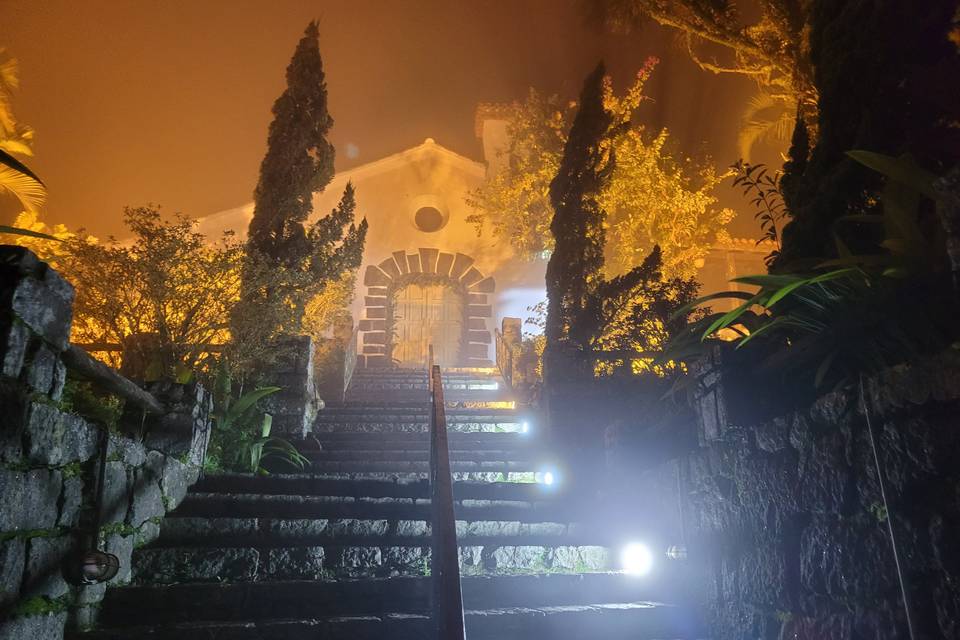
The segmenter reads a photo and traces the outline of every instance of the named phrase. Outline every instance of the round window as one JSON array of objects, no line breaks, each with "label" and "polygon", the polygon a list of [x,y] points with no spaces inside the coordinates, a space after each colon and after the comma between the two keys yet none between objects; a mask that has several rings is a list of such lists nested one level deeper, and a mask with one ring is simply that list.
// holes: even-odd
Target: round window
[{"label": "round window", "polygon": [[415,214],[414,221],[417,228],[424,232],[434,232],[440,230],[444,225],[444,216],[437,208],[430,206],[425,206],[418,209]]}]

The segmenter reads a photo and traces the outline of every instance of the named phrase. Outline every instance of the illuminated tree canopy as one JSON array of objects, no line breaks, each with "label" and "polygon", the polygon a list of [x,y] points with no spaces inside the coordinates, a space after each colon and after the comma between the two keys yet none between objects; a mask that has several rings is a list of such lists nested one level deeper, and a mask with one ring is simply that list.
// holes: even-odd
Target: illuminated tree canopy
[{"label": "illuminated tree canopy", "polygon": [[[636,121],[637,111],[644,101],[643,88],[657,61],[651,58],[622,97],[614,94],[609,79],[603,81],[603,102],[614,122],[609,139],[617,163],[599,196],[601,205],[608,214],[604,243],[605,272],[609,277],[621,274],[640,264],[655,246],[661,246],[665,275],[690,277],[695,272],[697,263],[734,215],[733,211],[717,207],[713,191],[726,176],[707,163],[699,164],[689,158],[676,156],[671,149],[669,133],[665,128],[653,134]],[[508,241],[521,256],[531,258],[555,248],[549,225],[555,212],[549,197],[549,184],[557,174],[577,104],[531,90],[525,101],[511,105],[508,113],[509,157],[505,168],[495,175],[467,199],[476,211],[469,218],[481,231],[488,226],[496,236]]]}]

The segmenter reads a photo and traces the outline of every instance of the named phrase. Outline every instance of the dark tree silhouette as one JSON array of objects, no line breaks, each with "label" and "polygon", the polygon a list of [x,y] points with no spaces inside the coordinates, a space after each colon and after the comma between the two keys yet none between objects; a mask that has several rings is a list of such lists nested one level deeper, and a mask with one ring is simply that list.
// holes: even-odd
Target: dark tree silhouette
[{"label": "dark tree silhouette", "polygon": [[326,137],[334,122],[327,109],[327,90],[318,41],[318,23],[314,21],[308,25],[286,70],[287,88],[275,102],[272,110],[274,118],[269,128],[267,152],[261,164],[259,181],[254,194],[254,215],[249,227],[249,241],[251,248],[278,264],[294,268],[305,259],[311,250],[303,224],[313,209],[312,198],[314,193],[322,191],[333,178],[335,149]]},{"label": "dark tree silhouette", "polygon": [[555,240],[555,248],[547,265],[546,278],[548,301],[545,331],[548,349],[569,347],[582,350],[589,345],[572,342],[570,329],[573,318],[579,314],[602,279],[605,232],[603,226],[605,215],[600,200],[604,186],[610,178],[615,161],[610,142],[610,132],[613,116],[603,105],[605,68],[602,61],[586,80],[580,98],[578,111],[569,134],[558,174],[550,186],[550,199],[555,212],[550,227]]}]

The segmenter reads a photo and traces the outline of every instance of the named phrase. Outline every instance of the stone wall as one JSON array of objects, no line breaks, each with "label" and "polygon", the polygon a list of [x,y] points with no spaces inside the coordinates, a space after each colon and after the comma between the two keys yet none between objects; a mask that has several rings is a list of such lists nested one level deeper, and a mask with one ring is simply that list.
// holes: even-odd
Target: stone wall
[{"label": "stone wall", "polygon": [[165,415],[146,418],[140,412],[128,411],[121,420],[119,429],[109,432],[102,522],[97,535],[100,548],[119,557],[120,571],[109,583],[83,587],[69,576],[91,530],[102,427],[63,410],[62,395],[68,372],[60,356],[68,346],[73,290],[58,274],[24,248],[0,246],[0,473],[0,638],[58,639],[66,626],[84,627],[92,623],[107,586],[129,582],[131,552],[158,536],[160,518],[183,499],[189,486],[197,479],[209,432],[210,399],[198,385],[155,385],[149,390],[169,409]]},{"label": "stone wall", "polygon": [[[698,400],[700,448],[678,460],[683,480],[680,499],[690,554],[688,563],[700,573],[715,639],[788,638],[827,640],[907,638],[906,622],[888,530],[888,517],[892,520],[918,638],[960,637],[960,410],[960,354],[951,352],[922,364],[895,368],[866,381],[863,404],[857,389],[829,393],[807,408],[755,424],[733,424],[726,404],[723,377],[708,369],[704,376],[712,382]],[[873,427],[890,510],[884,509],[864,409],[864,403]]]}]

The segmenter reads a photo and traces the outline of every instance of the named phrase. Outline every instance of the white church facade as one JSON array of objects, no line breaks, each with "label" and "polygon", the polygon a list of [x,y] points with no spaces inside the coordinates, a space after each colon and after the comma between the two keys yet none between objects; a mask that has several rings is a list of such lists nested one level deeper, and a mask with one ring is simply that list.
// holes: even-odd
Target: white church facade
[{"label": "white church facade", "polygon": [[[528,317],[527,307],[545,299],[544,278],[546,261],[516,258],[509,244],[488,233],[480,234],[467,218],[473,211],[465,200],[497,167],[503,156],[497,153],[506,140],[504,120],[478,118],[477,133],[483,143],[485,162],[464,157],[429,139],[412,148],[338,173],[326,190],[314,198],[314,218],[328,214],[335,206],[348,181],[356,188],[358,218],[365,217],[370,225],[351,312],[358,328],[358,366],[380,366],[395,362],[409,367],[424,364],[428,345],[433,345],[435,361],[446,366],[488,366],[493,355],[493,331],[504,317]],[[701,272],[705,289],[716,290],[737,274],[763,272],[764,249],[757,249],[751,239],[713,248]],[[252,216],[253,203],[200,219],[199,230],[211,238],[228,229],[244,233]]]}]

